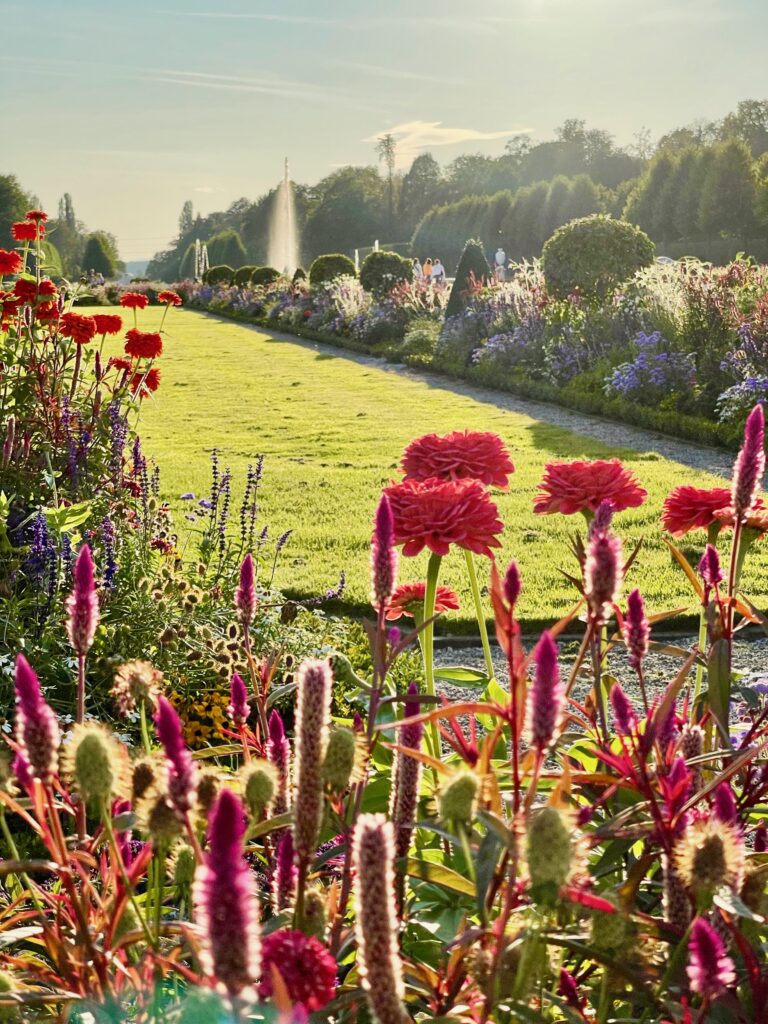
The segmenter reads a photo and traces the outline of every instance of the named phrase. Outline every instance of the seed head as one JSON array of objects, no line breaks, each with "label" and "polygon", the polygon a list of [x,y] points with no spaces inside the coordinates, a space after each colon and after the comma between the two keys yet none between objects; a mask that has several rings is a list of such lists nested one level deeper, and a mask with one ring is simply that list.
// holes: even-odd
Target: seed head
[{"label": "seed head", "polygon": [[240,779],[245,804],[253,820],[258,822],[264,817],[275,795],[277,778],[275,768],[267,760],[254,760],[243,766],[240,772]]},{"label": "seed head", "polygon": [[77,789],[87,803],[99,807],[106,807],[111,798],[124,792],[127,765],[125,750],[108,730],[98,723],[76,724],[63,751],[63,767],[66,774],[73,778]]},{"label": "seed head", "polygon": [[559,889],[570,878],[574,856],[574,844],[572,824],[564,813],[554,806],[546,805],[533,814],[528,828],[527,843],[527,859],[531,884],[534,889],[545,886]]},{"label": "seed head", "polygon": [[439,799],[440,818],[445,822],[467,824],[473,819],[478,787],[478,781],[475,775],[467,771],[459,771],[449,777],[440,790]]},{"label": "seed head", "polygon": [[337,727],[331,730],[322,769],[323,779],[333,792],[340,793],[347,789],[355,767],[359,746],[356,734],[352,730],[345,728]]}]

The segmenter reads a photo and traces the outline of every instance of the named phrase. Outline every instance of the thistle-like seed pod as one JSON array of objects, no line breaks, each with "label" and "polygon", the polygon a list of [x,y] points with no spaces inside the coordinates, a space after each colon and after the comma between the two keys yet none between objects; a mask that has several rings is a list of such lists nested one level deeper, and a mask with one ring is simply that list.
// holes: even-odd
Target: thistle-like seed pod
[{"label": "thistle-like seed pod", "polygon": [[736,521],[743,519],[752,506],[762,483],[765,467],[764,435],[765,429],[763,405],[758,404],[753,408],[746,421],[744,431],[744,440],[735,464],[732,483],[732,504]]},{"label": "thistle-like seed pod", "polygon": [[176,809],[169,800],[166,794],[161,793],[152,796],[144,808],[143,815],[146,828],[156,847],[169,845],[181,835],[182,827]]},{"label": "thistle-like seed pod", "polygon": [[542,886],[553,886],[559,889],[570,878],[574,854],[571,822],[563,812],[551,805],[546,805],[533,814],[528,828],[527,843],[527,860],[531,883],[534,888]]},{"label": "thistle-like seed pod", "polygon": [[76,724],[62,755],[64,772],[73,778],[78,791],[86,802],[100,808],[105,807],[111,798],[123,792],[126,776],[125,751],[112,734],[98,723]]},{"label": "thistle-like seed pod", "polygon": [[304,896],[303,929],[305,933],[322,941],[326,930],[327,916],[326,898],[322,889],[315,887],[307,888]]},{"label": "thistle-like seed pod", "polygon": [[134,806],[147,796],[151,789],[161,783],[164,774],[160,762],[154,757],[142,757],[135,760],[131,766],[131,776],[130,799]]},{"label": "thistle-like seed pod", "polygon": [[[13,994],[18,991],[18,986],[12,974],[4,970],[0,970],[0,996],[5,996]],[[4,1005],[0,1007],[0,1021],[5,1022],[16,1022],[21,1020],[17,1006]]]},{"label": "thistle-like seed pod", "polygon": [[358,742],[355,734],[351,729],[336,727],[330,733],[325,757],[322,768],[323,780],[334,793],[343,793],[347,788],[354,770],[358,749]]},{"label": "thistle-like seed pod", "polygon": [[404,1008],[404,987],[398,947],[393,865],[394,857],[394,839],[392,825],[381,815],[362,814],[357,821],[353,841],[353,863],[355,879],[356,914],[356,931],[359,972],[369,1005],[377,1024],[408,1024],[409,1018]]},{"label": "thistle-like seed pod", "polygon": [[240,772],[240,778],[244,801],[252,819],[258,822],[264,817],[274,797],[276,789],[276,772],[273,766],[266,760],[256,760],[244,765]]},{"label": "thistle-like seed pod", "polygon": [[[16,739],[20,749],[23,766],[29,778],[36,778],[45,784],[50,784],[58,768],[58,751],[61,737],[56,715],[43,698],[38,678],[24,656],[19,654],[16,661],[15,686],[17,700]],[[20,771],[16,771],[18,781],[24,786]]]},{"label": "thistle-like seed pod", "polygon": [[223,789],[212,811],[209,834],[209,851],[204,864],[198,867],[194,885],[195,916],[203,937],[201,960],[204,970],[230,998],[252,993],[253,987],[258,981],[261,963],[260,930],[257,898],[254,887],[254,876],[243,855],[243,840],[245,831],[244,810],[239,800],[231,791]]},{"label": "thistle-like seed pod", "polygon": [[467,824],[473,819],[478,787],[478,779],[473,773],[466,771],[459,771],[449,777],[443,785],[439,794],[439,808],[440,818],[445,822]]},{"label": "thistle-like seed pod", "polygon": [[378,505],[375,516],[371,550],[372,603],[377,610],[387,605],[395,587],[398,565],[398,552],[394,545],[394,518],[388,496],[383,492]]},{"label": "thistle-like seed pod", "polygon": [[737,829],[733,825],[714,819],[698,820],[688,826],[676,846],[676,867],[684,884],[692,891],[706,898],[724,885],[738,892],[743,881],[744,871],[744,851],[743,840]]},{"label": "thistle-like seed pod", "polygon": [[293,840],[298,863],[307,865],[314,853],[323,816],[323,791],[322,768],[327,746],[332,686],[332,675],[328,661],[308,659],[301,666],[298,673],[298,701],[296,721],[296,759]]},{"label": "thistle-like seed pod", "polygon": [[174,885],[184,888],[193,884],[196,870],[195,850],[187,842],[180,842],[174,846],[169,857],[167,867],[169,876]]},{"label": "thistle-like seed pod", "polygon": [[593,913],[590,925],[590,945],[597,950],[614,957],[623,952],[631,937],[631,922],[627,915],[618,907],[614,913],[598,910]]},{"label": "thistle-like seed pod", "polygon": [[81,549],[76,560],[73,572],[74,582],[73,590],[66,603],[68,615],[66,626],[71,646],[78,656],[84,657],[92,645],[100,616],[98,599],[94,577],[94,566],[89,546],[85,544]]},{"label": "thistle-like seed pod", "polygon": [[[424,730],[424,722],[416,722],[402,727],[399,733],[399,747],[404,748],[397,751],[394,764],[390,802],[390,814],[394,830],[396,859],[399,860],[407,855],[416,818],[422,766],[420,760],[408,755],[407,750],[420,751]],[[404,718],[408,719],[419,714],[421,704],[417,701],[406,701],[404,707]],[[414,697],[419,693],[416,682],[409,685],[409,696]]]}]

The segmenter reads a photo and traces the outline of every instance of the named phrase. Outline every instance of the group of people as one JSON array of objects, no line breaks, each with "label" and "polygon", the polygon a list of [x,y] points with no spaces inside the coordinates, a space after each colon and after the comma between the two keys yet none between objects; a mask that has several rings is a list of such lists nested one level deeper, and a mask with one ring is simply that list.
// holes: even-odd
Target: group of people
[{"label": "group of people", "polygon": [[444,286],[446,282],[446,276],[445,267],[438,258],[433,259],[427,258],[423,263],[417,258],[413,258],[414,280],[423,282],[434,286],[440,288]]}]

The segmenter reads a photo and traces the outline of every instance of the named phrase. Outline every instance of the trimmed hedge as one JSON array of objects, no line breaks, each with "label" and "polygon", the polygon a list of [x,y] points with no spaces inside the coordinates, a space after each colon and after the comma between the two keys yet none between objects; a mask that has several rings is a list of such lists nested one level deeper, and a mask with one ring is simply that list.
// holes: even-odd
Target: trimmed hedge
[{"label": "trimmed hedge", "polygon": [[466,305],[466,294],[472,275],[478,282],[489,283],[491,279],[491,270],[485,257],[482,242],[475,239],[470,239],[466,242],[457,266],[454,282],[451,291],[445,313],[446,320],[459,315]]},{"label": "trimmed hedge", "polygon": [[233,283],[239,287],[244,287],[251,283],[252,275],[258,268],[254,266],[243,266],[236,270],[233,277]]},{"label": "trimmed hedge", "polygon": [[318,256],[310,266],[309,279],[311,287],[317,287],[327,283],[341,276],[356,276],[355,264],[349,257],[337,253]]},{"label": "trimmed hedge", "polygon": [[250,279],[253,286],[265,286],[270,284],[279,279],[282,275],[278,270],[270,266],[262,266],[254,268]]},{"label": "trimmed hedge", "polygon": [[396,253],[382,250],[370,252],[363,262],[360,272],[360,282],[364,289],[376,297],[381,298],[387,295],[395,285],[413,280],[414,269],[411,261],[402,257]]},{"label": "trimmed hedge", "polygon": [[203,281],[207,284],[224,284],[231,285],[233,281],[235,272],[231,266],[223,264],[209,267],[203,275]]},{"label": "trimmed hedge", "polygon": [[627,222],[614,220],[604,215],[594,215],[572,221],[557,230],[545,244],[542,251],[542,268],[549,293],[558,298],[565,298],[577,292],[588,298],[603,298],[639,270],[653,262],[655,251],[654,243],[642,230]]}]

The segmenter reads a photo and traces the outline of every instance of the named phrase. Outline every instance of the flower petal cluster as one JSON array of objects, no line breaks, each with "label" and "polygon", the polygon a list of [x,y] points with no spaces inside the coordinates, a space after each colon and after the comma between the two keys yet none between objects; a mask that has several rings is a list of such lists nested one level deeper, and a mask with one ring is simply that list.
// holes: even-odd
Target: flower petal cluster
[{"label": "flower petal cluster", "polygon": [[323,1009],[336,995],[337,971],[335,960],[319,940],[300,931],[288,929],[278,929],[262,939],[262,978],[259,988],[259,998],[268,1000],[274,993],[272,970],[278,973],[292,1002],[299,1005],[309,1013]]},{"label": "flower petal cluster", "polygon": [[69,312],[62,315],[59,322],[59,332],[62,336],[71,338],[78,345],[88,344],[95,336],[98,331],[94,318],[75,313]]},{"label": "flower petal cluster", "polygon": [[586,511],[594,513],[603,501],[610,501],[614,512],[643,505],[648,493],[642,488],[632,472],[619,459],[586,461],[552,462],[547,464],[534,503],[534,511],[538,514],[562,513],[568,515]]},{"label": "flower petal cluster", "polygon": [[406,480],[401,483],[390,485],[386,490],[394,516],[395,526],[395,544],[403,544],[403,555],[416,556],[426,547],[435,554],[447,555],[452,544],[481,555],[491,556],[492,549],[502,546],[498,535],[504,530],[497,508],[480,482],[468,479],[444,481],[434,477],[426,480]]},{"label": "flower petal cluster", "polygon": [[677,539],[689,532],[700,529],[708,529],[718,521],[717,511],[729,505],[731,494],[730,487],[699,488],[687,485],[682,485],[673,489],[664,501],[661,519],[662,526]]},{"label": "flower petal cluster", "polygon": [[163,350],[163,343],[161,335],[156,332],[144,332],[134,328],[126,332],[126,339],[124,350],[128,355],[138,359],[142,358],[151,359],[159,357]]},{"label": "flower petal cluster", "polygon": [[147,295],[139,292],[125,292],[120,298],[120,305],[125,308],[140,309],[144,309],[148,306],[149,300]]},{"label": "flower petal cluster", "polygon": [[452,432],[446,435],[428,434],[413,441],[406,449],[401,463],[405,479],[424,480],[434,477],[446,480],[473,479],[489,486],[493,486],[506,490],[509,486],[509,477],[514,471],[514,464],[502,439],[495,433],[464,430]]},{"label": "flower petal cluster", "polygon": [[[410,582],[398,586],[391,597],[386,616],[388,620],[395,620],[405,615],[411,617],[422,612],[426,587],[426,582]],[[436,592],[435,613],[439,614],[460,609],[458,596],[450,587],[439,585]]]}]

